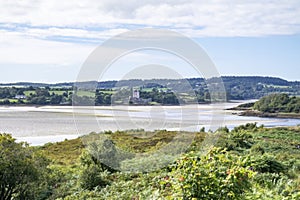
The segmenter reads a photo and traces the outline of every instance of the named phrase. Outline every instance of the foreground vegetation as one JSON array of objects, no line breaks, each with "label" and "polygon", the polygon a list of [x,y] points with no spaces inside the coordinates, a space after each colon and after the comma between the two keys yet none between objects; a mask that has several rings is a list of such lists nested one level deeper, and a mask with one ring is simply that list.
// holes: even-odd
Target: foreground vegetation
[{"label": "foreground vegetation", "polygon": [[[172,150],[168,155],[158,154],[144,158],[136,155],[147,152],[153,154],[174,139],[178,134],[191,135],[191,133],[166,131],[146,132],[142,130],[128,131],[107,132],[100,134],[93,133],[82,138],[55,143],[51,143],[38,147],[31,147],[23,143],[18,143],[8,134],[0,134],[0,199],[136,199],[257,199],[300,199],[300,127],[278,128],[270,128],[258,127],[254,124],[247,124],[235,128],[231,132],[226,128],[221,128],[214,133],[201,131],[196,133],[192,144],[178,157],[161,168],[150,168],[157,163],[164,163],[167,157],[172,158]],[[203,142],[206,137],[218,138],[214,146],[204,146]],[[178,147],[182,144],[180,139],[174,146]],[[112,162],[106,161],[107,155],[111,158]],[[147,172],[142,169],[152,169]],[[138,168],[141,172],[133,171]]]}]

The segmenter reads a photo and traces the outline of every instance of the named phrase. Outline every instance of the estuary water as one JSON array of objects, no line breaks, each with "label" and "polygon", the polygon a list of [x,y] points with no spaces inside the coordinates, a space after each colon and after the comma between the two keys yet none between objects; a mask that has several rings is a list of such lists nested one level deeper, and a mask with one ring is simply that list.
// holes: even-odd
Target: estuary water
[{"label": "estuary water", "polygon": [[241,124],[252,123],[256,122],[267,127],[282,126],[295,126],[300,124],[300,119],[290,119],[268,118],[237,116],[238,111],[224,110],[246,102],[234,102],[232,103],[227,103],[178,106],[108,106],[86,107],[58,106],[26,107],[0,107],[0,133],[9,133],[19,141],[25,141],[33,145],[41,145],[50,142],[61,141],[65,139],[70,139],[93,132],[124,130],[134,129],[155,130],[161,129],[172,130],[179,130],[196,131],[203,127],[207,130],[216,130],[217,128],[226,126],[230,129]]}]

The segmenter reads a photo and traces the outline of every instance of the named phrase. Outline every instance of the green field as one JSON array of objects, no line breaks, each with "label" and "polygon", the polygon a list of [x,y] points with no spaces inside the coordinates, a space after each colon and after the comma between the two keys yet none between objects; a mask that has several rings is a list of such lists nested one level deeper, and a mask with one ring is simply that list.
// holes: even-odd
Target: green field
[{"label": "green field", "polygon": [[[72,92],[70,91],[62,91],[50,90],[49,92],[50,94],[55,93],[53,94],[61,95],[66,92],[69,94],[69,92]],[[24,94],[27,96],[31,95],[29,94],[32,93],[30,94],[35,94],[35,91],[33,90],[27,90],[29,91],[24,91]]]},{"label": "green field", "polygon": [[[77,93],[76,94],[79,96],[95,97],[95,91],[79,90],[75,92]],[[115,92],[116,91],[111,91],[101,90],[98,92],[101,92],[105,94],[114,94]]]},{"label": "green field", "polygon": [[27,97],[28,96],[31,94],[29,93],[34,94],[35,94],[35,91],[33,90],[27,90],[29,91],[24,91],[24,93]]},{"label": "green field", "polygon": [[[144,88],[142,89],[141,90],[141,91],[148,92],[152,92],[153,90],[153,88]],[[167,88],[156,88],[157,90],[165,92],[169,89]]]},{"label": "green field", "polygon": [[[87,91],[79,90],[78,92],[77,90],[77,95],[82,96],[94,97],[95,96],[95,92],[93,91]],[[74,93],[73,92],[72,90],[64,91],[50,90],[49,92],[50,94],[55,93],[53,94],[61,95],[66,92],[69,94],[70,92]],[[107,94],[113,94],[116,92],[114,91],[101,90],[100,92]],[[35,91],[33,90],[29,90],[24,92],[25,95],[28,96],[31,94],[29,93],[35,94]]]},{"label": "green field", "polygon": [[95,97],[95,92],[93,91],[80,90],[76,91],[76,93],[79,97],[80,96]]},{"label": "green field", "polygon": [[[11,104],[12,103],[17,103],[18,101],[18,99],[0,99],[0,102],[2,102],[6,100],[9,100]],[[24,100],[23,99],[23,101],[24,101]]]},{"label": "green field", "polygon": [[117,92],[115,91],[110,91],[104,90],[100,90],[100,92],[107,94],[115,94]]}]

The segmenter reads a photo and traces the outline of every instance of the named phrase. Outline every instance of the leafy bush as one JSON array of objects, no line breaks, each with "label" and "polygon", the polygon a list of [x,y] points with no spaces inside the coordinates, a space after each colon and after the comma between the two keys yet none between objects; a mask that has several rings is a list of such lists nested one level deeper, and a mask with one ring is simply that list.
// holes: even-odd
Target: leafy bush
[{"label": "leafy bush", "polygon": [[5,200],[12,199],[35,199],[40,198],[48,195],[48,186],[47,179],[48,173],[47,166],[49,163],[47,159],[41,154],[36,152],[30,147],[25,143],[18,143],[8,134],[0,134],[0,197]]},{"label": "leafy bush", "polygon": [[109,184],[109,183],[106,177],[108,173],[99,161],[94,158],[93,157],[88,151],[84,151],[81,156],[80,159],[82,168],[79,177],[79,183],[81,188],[83,189],[92,190],[96,187],[103,187]]},{"label": "leafy bush", "polygon": [[170,177],[165,178],[161,183],[167,187],[165,190],[167,197],[185,199],[242,199],[247,190],[251,189],[251,185],[250,180],[252,176],[253,172],[244,167],[246,160],[242,160],[235,156],[227,153],[223,150],[219,149],[212,149],[207,155],[200,157],[196,154],[188,154],[178,161],[174,167]]},{"label": "leafy bush", "polygon": [[103,170],[107,170],[112,172],[119,168],[120,166],[120,161],[122,160],[122,156],[120,152],[116,147],[113,141],[104,137],[101,137],[101,135],[95,140],[91,141],[88,145],[88,153],[90,154],[91,158],[95,164],[98,164]]},{"label": "leafy bush", "polygon": [[286,167],[280,162],[275,159],[275,157],[268,155],[264,154],[264,155],[253,158],[251,165],[254,170],[258,172],[265,173],[282,173],[286,171]]},{"label": "leafy bush", "polygon": [[247,149],[251,148],[254,143],[253,138],[253,136],[251,132],[247,130],[248,128],[245,129],[242,125],[240,129],[239,127],[230,132],[222,132],[220,135],[219,141],[217,142],[217,146],[224,148],[225,148],[228,150],[236,150]]},{"label": "leafy bush", "polygon": [[98,166],[94,165],[90,165],[90,166],[84,168],[81,173],[80,175],[80,179],[79,180],[81,188],[89,190],[93,190],[96,187],[104,187],[110,183],[106,180],[107,173],[109,172],[105,171],[103,172],[101,168]]}]

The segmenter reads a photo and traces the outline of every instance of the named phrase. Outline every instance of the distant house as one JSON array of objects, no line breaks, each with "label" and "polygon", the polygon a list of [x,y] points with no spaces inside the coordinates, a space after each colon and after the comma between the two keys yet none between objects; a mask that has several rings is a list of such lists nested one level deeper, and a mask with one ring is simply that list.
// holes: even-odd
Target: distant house
[{"label": "distant house", "polygon": [[26,95],[17,95],[16,94],[15,99],[26,99],[27,98]]}]

